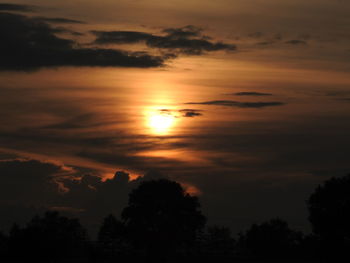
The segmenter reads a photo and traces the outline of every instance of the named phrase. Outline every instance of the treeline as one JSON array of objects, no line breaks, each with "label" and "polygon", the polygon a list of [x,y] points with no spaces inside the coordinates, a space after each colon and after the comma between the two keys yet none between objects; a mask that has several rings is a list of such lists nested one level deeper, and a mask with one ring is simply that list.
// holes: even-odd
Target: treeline
[{"label": "treeline", "polygon": [[41,216],[36,216],[22,227],[15,223],[8,234],[0,234],[0,254],[2,262],[19,261],[65,262],[69,261],[80,262],[146,262],[186,262],[199,260],[206,262],[215,261],[224,262],[289,260],[294,261],[337,261],[349,259],[350,243],[350,175],[340,178],[333,178],[316,188],[307,202],[313,233],[307,235],[289,228],[287,222],[278,218],[259,224],[254,224],[246,231],[239,234],[237,238],[233,238],[229,228],[222,226],[207,226],[197,197],[187,194],[178,183],[164,179],[144,182],[130,193],[128,206],[123,211],[119,219],[109,214],[103,221],[96,240],[90,240],[85,229],[78,220],[65,217],[54,211],[49,211]]}]

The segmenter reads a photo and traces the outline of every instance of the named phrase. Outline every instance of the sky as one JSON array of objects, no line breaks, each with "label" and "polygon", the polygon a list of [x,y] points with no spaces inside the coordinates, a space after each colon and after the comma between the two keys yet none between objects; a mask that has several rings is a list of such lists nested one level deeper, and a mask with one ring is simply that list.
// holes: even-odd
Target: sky
[{"label": "sky", "polygon": [[198,195],[209,224],[229,226],[234,234],[248,228],[251,224],[278,217],[287,220],[291,227],[306,232],[310,230],[305,202],[316,186],[332,176],[343,176],[350,172],[350,32],[350,2],[346,0],[218,0],[214,1],[204,0],[131,0],[9,1],[0,3],[0,149],[0,230],[6,231],[13,221],[22,223],[35,214],[50,209],[78,217],[94,232],[105,216],[111,212],[118,216],[127,203],[128,192],[144,180],[163,178],[179,181],[190,194]]}]

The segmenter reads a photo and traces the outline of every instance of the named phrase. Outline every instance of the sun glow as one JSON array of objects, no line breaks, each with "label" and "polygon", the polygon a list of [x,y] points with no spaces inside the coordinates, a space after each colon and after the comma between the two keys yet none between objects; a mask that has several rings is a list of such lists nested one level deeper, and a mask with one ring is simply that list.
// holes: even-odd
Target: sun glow
[{"label": "sun glow", "polygon": [[176,119],[176,116],[168,112],[159,111],[155,111],[148,114],[147,121],[148,126],[150,127],[153,133],[161,135],[168,134],[175,123]]}]

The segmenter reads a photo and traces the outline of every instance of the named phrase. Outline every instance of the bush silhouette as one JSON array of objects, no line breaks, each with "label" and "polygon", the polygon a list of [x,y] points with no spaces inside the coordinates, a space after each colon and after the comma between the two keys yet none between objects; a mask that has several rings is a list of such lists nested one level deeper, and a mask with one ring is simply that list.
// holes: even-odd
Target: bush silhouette
[{"label": "bush silhouette", "polygon": [[168,180],[162,179],[143,182],[139,186],[130,193],[128,206],[122,211],[122,218],[125,222],[131,240],[136,248],[145,250],[150,254],[159,253],[165,255],[171,252],[183,250],[192,246],[196,240],[198,234],[203,228],[205,223],[205,219],[200,210],[200,205],[197,197],[187,194],[183,189],[180,184]]},{"label": "bush silhouette", "polygon": [[255,256],[265,258],[288,258],[292,257],[296,250],[296,248],[302,239],[302,234],[298,232],[291,230],[286,222],[280,219],[273,219],[259,225],[255,224],[247,231],[245,235],[241,236],[241,242],[244,242],[244,246]]},{"label": "bush silhouette", "polygon": [[1,232],[0,233],[0,258],[4,257],[6,253],[7,249],[8,237],[4,234]]},{"label": "bush silhouette", "polygon": [[234,252],[235,241],[231,236],[231,232],[229,228],[228,227],[218,226],[211,226],[207,228],[207,229],[204,242],[204,246],[205,250],[204,253],[216,256],[225,256]]},{"label": "bush silhouette", "polygon": [[[36,216],[29,222],[25,228],[21,228],[15,224],[10,231],[9,244],[9,250],[10,256],[15,258],[18,257],[33,258],[37,260],[49,260],[76,256],[82,253],[87,239],[85,229],[80,224],[78,219],[71,219],[61,216],[56,212],[46,212],[43,217]],[[22,253],[18,253],[19,250]]]}]

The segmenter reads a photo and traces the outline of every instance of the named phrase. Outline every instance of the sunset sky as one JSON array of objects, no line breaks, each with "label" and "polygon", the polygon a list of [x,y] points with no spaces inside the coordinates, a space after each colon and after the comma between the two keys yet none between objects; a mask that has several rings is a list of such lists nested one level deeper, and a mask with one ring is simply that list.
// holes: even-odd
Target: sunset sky
[{"label": "sunset sky", "polygon": [[297,230],[309,231],[305,201],[317,185],[332,176],[342,176],[350,172],[350,3],[346,0],[121,0],[41,0],[11,1],[0,3],[0,197],[0,230],[6,230],[13,221],[23,222],[35,213],[49,209],[54,209],[80,217],[93,229],[110,211],[118,215],[126,203],[128,192],[142,180],[164,177],[180,182],[189,193],[199,195],[203,210],[211,223],[229,226],[236,233],[254,223],[276,217],[284,218]]}]

